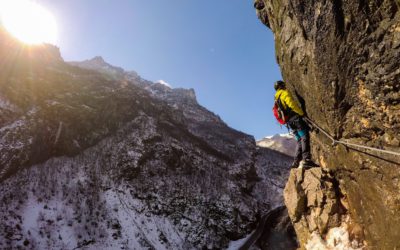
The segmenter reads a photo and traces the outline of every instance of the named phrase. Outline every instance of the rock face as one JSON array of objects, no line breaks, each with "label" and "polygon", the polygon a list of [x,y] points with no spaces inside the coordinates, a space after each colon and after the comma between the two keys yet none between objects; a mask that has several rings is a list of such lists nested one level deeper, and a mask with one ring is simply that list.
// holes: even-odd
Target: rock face
[{"label": "rock face", "polygon": [[[348,210],[349,206],[347,200],[342,194],[339,185],[334,177],[320,168],[314,168],[309,170],[299,169],[292,170],[284,191],[285,203],[288,209],[288,213],[292,221],[299,241],[302,242],[307,242],[306,249],[313,249],[316,240],[323,248],[330,248],[340,249],[340,247],[345,247],[349,249],[357,249],[365,246],[363,235],[359,225],[352,221]],[[343,235],[332,235],[334,230],[345,230],[347,234]],[[326,243],[320,237],[324,235]]]},{"label": "rock face", "polygon": [[128,72],[121,68],[122,67],[117,67],[112,65],[108,63],[100,56],[99,56],[94,57],[94,58],[80,62],[69,62],[69,64],[82,68],[96,71],[100,73],[103,73],[104,77],[115,79],[123,80],[140,82],[141,81],[146,81],[142,79],[141,79],[139,75],[134,71],[130,71]]},{"label": "rock face", "polygon": [[[298,97],[309,117],[337,139],[355,143],[399,152],[400,132],[400,71],[399,67],[400,43],[400,2],[394,0],[340,1],[256,0],[255,5],[259,19],[275,33],[276,58],[281,67],[283,76],[293,94]],[[321,134],[314,134],[312,140],[314,157],[339,186],[340,194],[348,201],[348,214],[353,222],[359,225],[365,236],[365,240],[369,247],[379,249],[392,249],[399,248],[400,226],[400,196],[398,191],[400,187],[400,160],[398,156],[352,149],[341,146],[331,147],[331,142]],[[303,231],[320,231],[322,228],[304,226]],[[295,209],[297,213],[293,220],[304,215],[304,211]],[[305,246],[309,237],[300,236]],[[297,206],[296,202],[290,204]]]},{"label": "rock face", "polygon": [[[228,127],[219,117],[198,104],[193,90],[172,89],[160,84],[151,83],[106,63],[100,58],[83,62],[78,67],[65,63],[60,57],[47,57],[48,54],[57,55],[52,47],[37,48],[36,56],[15,53],[7,48],[19,48],[19,43],[0,35],[0,50],[6,53],[1,57],[0,78],[0,202],[0,249],[75,249],[79,248],[100,249],[220,249],[228,246],[229,241],[242,238],[253,230],[264,212],[283,203],[282,191],[288,174],[289,157],[274,151],[257,147],[253,137]],[[89,63],[92,68],[83,66]]]}]

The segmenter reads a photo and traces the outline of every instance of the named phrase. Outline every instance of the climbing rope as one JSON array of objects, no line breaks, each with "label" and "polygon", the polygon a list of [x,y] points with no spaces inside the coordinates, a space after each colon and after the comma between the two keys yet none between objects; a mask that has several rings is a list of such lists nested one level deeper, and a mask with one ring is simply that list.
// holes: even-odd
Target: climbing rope
[{"label": "climbing rope", "polygon": [[379,149],[371,147],[361,145],[348,142],[340,140],[337,140],[333,137],[327,132],[319,126],[314,122],[308,118],[305,118],[306,121],[310,123],[316,128],[320,131],[331,140],[332,140],[333,146],[340,144],[347,146],[349,146],[363,149],[377,152],[394,155],[399,156],[400,156],[400,152],[396,152],[387,150]]}]

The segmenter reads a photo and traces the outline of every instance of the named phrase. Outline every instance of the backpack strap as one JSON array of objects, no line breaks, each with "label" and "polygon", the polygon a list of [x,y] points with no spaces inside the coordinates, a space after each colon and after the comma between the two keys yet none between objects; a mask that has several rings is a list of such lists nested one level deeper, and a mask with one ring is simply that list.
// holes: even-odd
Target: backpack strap
[{"label": "backpack strap", "polygon": [[286,108],[284,105],[281,99],[280,98],[283,93],[281,93],[278,97],[276,101],[278,106],[280,110],[287,119],[288,122],[292,117],[293,117],[297,115],[298,114],[291,109],[286,103]]}]

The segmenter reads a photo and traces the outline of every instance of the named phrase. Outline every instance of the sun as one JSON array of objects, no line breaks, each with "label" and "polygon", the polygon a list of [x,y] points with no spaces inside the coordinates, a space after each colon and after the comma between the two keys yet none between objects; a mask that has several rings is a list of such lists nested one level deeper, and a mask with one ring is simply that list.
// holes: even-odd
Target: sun
[{"label": "sun", "polygon": [[41,44],[45,43],[56,44],[57,40],[57,25],[54,17],[51,13],[41,6],[31,1],[25,0],[0,0],[0,16],[1,22],[8,32],[19,40],[27,44]]}]

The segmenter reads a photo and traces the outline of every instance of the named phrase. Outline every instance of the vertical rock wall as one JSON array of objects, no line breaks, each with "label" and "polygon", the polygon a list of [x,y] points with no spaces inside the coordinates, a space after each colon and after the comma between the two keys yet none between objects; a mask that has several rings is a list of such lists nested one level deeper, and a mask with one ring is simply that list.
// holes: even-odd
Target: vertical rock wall
[{"label": "vertical rock wall", "polygon": [[[276,0],[255,0],[255,7],[260,20],[275,33],[276,56],[285,80],[293,94],[297,96],[304,107],[309,117],[332,135],[338,139],[369,146],[399,152],[400,142],[400,15],[399,11],[400,0],[357,0],[353,1],[339,0],[324,1]],[[322,135],[313,133],[312,146],[315,160],[319,162],[324,172],[329,173],[340,191],[338,199],[346,200],[346,213],[352,222],[358,225],[368,246],[373,249],[392,249],[400,247],[400,160],[398,156],[371,152],[366,153],[342,146],[331,147],[331,141]],[[311,226],[305,226],[304,230],[308,232],[301,240],[304,247],[316,228]],[[322,237],[326,237],[327,230],[321,230]],[[321,182],[326,184],[326,179]]]}]

